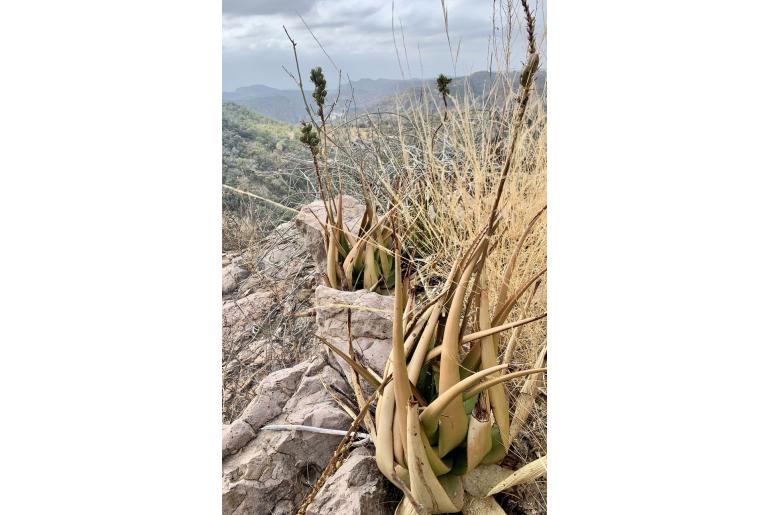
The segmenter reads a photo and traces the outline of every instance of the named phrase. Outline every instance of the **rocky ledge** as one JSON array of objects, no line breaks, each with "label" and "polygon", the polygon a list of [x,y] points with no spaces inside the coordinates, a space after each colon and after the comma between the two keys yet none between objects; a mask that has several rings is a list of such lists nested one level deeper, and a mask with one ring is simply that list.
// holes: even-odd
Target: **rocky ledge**
[{"label": "rocky ledge", "polygon": [[[222,515],[274,515],[295,513],[332,457],[342,436],[297,430],[273,430],[264,426],[295,425],[345,430],[349,429],[356,404],[348,382],[349,369],[341,359],[313,341],[314,332],[347,353],[351,343],[357,358],[381,374],[390,349],[393,298],[366,291],[342,292],[318,284],[317,276],[325,267],[321,226],[326,216],[320,201],[304,206],[295,220],[278,226],[253,253],[223,255],[223,363],[225,412],[222,439]],[[349,514],[356,515],[392,515],[401,496],[378,471],[370,444],[355,448],[317,493],[307,511],[309,515]],[[344,197],[345,225],[355,233],[364,207],[351,197]],[[353,306],[350,312],[351,328],[348,334],[348,306]]]}]

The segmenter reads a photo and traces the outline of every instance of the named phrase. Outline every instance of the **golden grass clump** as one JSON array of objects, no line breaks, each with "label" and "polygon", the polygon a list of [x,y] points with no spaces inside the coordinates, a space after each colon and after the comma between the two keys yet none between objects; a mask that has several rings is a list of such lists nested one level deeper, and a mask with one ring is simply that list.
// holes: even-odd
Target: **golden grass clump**
[{"label": "golden grass clump", "polygon": [[[504,164],[514,121],[512,115],[517,105],[517,89],[508,77],[498,75],[486,96],[481,98],[467,91],[458,98],[450,96],[446,119],[437,123],[431,112],[438,102],[426,87],[420,104],[409,104],[409,115],[416,128],[408,132],[404,117],[395,117],[405,157],[391,166],[399,170],[396,176],[396,191],[399,229],[419,266],[418,277],[428,286],[438,278],[447,277],[457,255],[467,248],[487,223]],[[546,267],[546,212],[541,213],[523,243],[517,240],[529,223],[546,206],[546,120],[545,103],[541,93],[533,90],[511,161],[511,168],[499,201],[499,223],[494,241],[495,251],[488,256],[487,277],[490,284],[513,283],[521,284]],[[506,273],[506,265],[518,248],[517,266]],[[490,304],[495,305],[497,301],[492,290]],[[533,299],[534,306],[541,304],[541,297]]]}]

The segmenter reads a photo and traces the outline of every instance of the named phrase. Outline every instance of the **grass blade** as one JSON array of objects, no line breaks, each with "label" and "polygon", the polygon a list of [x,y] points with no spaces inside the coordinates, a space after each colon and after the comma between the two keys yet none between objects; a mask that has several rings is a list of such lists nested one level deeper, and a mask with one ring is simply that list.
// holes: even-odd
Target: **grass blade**
[{"label": "grass blade", "polygon": [[[511,425],[509,436],[509,442],[514,440],[526,423],[537,396],[538,388],[542,382],[543,372],[528,377],[523,386],[517,398],[513,416],[513,421]],[[534,366],[537,368],[544,365],[547,351],[546,346],[544,341],[543,347],[539,354]]]},{"label": "grass blade", "polygon": [[488,495],[493,495],[514,486],[532,482],[545,474],[547,470],[547,456],[543,456],[516,470],[489,490]]},{"label": "grass blade", "polygon": [[379,388],[381,383],[364,367],[354,360],[352,357],[329,342],[324,338],[316,334],[320,341],[336,354],[339,356],[369,383],[374,388]]},{"label": "grass blade", "polygon": [[530,369],[511,373],[483,382],[472,387],[464,394],[464,398],[467,399],[495,385],[520,377],[532,374],[546,372],[548,368],[537,368],[535,369]]}]

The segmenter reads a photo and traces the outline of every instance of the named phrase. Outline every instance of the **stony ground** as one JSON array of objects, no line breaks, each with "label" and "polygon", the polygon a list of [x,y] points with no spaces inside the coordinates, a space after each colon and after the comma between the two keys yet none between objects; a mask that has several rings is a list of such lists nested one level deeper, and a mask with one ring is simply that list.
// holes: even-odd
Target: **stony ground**
[{"label": "stony ground", "polygon": [[[392,310],[392,299],[372,293],[344,293],[318,285],[315,269],[323,266],[324,252],[317,215],[323,217],[322,205],[306,205],[296,220],[280,225],[255,248],[223,256],[223,515],[294,514],[333,455],[342,437],[335,435],[263,429],[267,425],[288,424],[347,430],[351,424],[356,404],[342,364],[315,340],[316,332],[347,351],[347,310],[323,305],[349,303]],[[355,448],[332,477],[327,480],[306,512],[312,515],[344,513],[391,515],[399,500],[399,495],[377,470],[371,445]],[[383,312],[356,311],[354,341],[359,358],[372,364],[383,363],[390,343],[390,316]],[[346,221],[353,230],[361,215],[352,198],[346,200],[351,213]]]},{"label": "stony ground", "polygon": [[280,226],[255,248],[239,253],[230,253],[223,256],[223,300],[222,315],[223,337],[223,421],[227,423],[233,420],[253,397],[260,380],[270,372],[291,366],[301,361],[311,349],[313,343],[312,334],[314,327],[310,316],[299,316],[312,306],[311,300],[314,284],[313,267],[296,224],[291,222]]}]

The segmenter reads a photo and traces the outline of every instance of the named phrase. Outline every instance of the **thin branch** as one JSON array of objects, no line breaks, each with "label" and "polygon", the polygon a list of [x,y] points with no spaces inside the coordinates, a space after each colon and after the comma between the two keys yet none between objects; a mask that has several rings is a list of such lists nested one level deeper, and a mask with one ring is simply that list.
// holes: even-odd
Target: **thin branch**
[{"label": "thin branch", "polygon": [[313,115],[306,97],[302,82],[300,66],[298,61],[298,57],[296,49],[297,43],[290,36],[285,26],[283,28],[290,42],[291,42],[297,71],[297,75],[296,79],[285,67],[282,67],[291,78],[296,82],[299,87],[303,101],[311,122],[320,133],[320,128]]},{"label": "thin branch", "polygon": [[[272,425],[266,425],[261,427],[262,430],[281,430],[290,431],[295,430],[315,433],[341,436],[345,436],[349,434],[347,430],[342,430],[330,429],[312,426],[308,426],[287,424],[274,424]],[[358,432],[354,432],[350,435],[360,439],[369,440],[371,436],[367,433]]]}]

